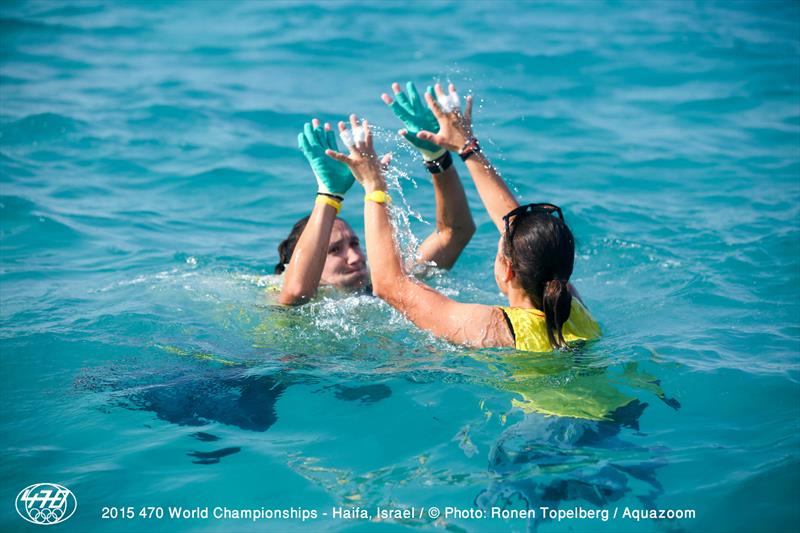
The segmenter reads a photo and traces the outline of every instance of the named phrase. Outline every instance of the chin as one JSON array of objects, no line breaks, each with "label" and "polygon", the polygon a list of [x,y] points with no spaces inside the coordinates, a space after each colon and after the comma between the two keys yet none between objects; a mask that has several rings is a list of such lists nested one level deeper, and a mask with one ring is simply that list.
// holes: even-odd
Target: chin
[{"label": "chin", "polygon": [[340,283],[338,285],[344,289],[355,290],[361,289],[365,287],[369,284],[369,275],[367,271],[362,273],[358,273],[347,276],[343,276]]}]

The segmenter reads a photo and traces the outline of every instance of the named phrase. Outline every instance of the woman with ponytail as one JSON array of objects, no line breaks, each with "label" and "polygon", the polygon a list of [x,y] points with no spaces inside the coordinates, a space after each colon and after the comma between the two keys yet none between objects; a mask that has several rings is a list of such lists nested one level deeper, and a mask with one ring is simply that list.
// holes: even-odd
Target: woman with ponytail
[{"label": "woman with ponytail", "polygon": [[347,165],[366,192],[364,212],[367,250],[372,262],[371,277],[373,292],[400,311],[418,326],[454,343],[483,347],[515,347],[520,350],[540,352],[567,347],[570,342],[595,338],[600,335],[600,329],[569,282],[574,262],[574,239],[564,220],[562,210],[553,204],[532,204],[521,206],[483,153],[472,131],[471,118],[472,98],[467,96],[464,114],[452,83],[447,94],[439,85],[425,95],[425,99],[436,120],[436,131],[422,129],[415,132],[417,138],[432,145],[457,152],[469,171],[483,203],[500,233],[494,268],[495,279],[501,291],[508,297],[509,306],[500,307],[456,302],[409,276],[403,271],[388,212],[390,199],[386,192],[386,182],[372,144],[372,137],[366,120],[359,123],[354,114],[350,118],[350,130],[366,132],[361,138],[354,137],[343,122],[339,122],[339,130],[349,150],[348,156],[331,148],[325,151],[328,156]]}]

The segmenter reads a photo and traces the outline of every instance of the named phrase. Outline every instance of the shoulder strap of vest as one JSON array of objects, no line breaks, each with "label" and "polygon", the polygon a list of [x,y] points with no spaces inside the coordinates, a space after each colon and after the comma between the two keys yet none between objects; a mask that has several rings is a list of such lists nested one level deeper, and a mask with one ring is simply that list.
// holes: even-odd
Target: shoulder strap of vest
[{"label": "shoulder strap of vest", "polygon": [[514,328],[510,318],[504,308],[500,307],[501,312],[502,312],[506,322],[508,326],[512,336],[512,338],[516,344],[516,337]]}]

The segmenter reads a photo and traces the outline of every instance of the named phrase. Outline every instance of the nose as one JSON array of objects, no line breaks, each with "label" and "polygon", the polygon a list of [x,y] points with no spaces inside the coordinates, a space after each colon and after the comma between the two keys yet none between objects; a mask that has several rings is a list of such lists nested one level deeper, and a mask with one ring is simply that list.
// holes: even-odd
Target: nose
[{"label": "nose", "polygon": [[352,266],[362,266],[365,261],[364,255],[359,246],[351,246],[348,250],[348,257],[347,255],[348,264]]}]

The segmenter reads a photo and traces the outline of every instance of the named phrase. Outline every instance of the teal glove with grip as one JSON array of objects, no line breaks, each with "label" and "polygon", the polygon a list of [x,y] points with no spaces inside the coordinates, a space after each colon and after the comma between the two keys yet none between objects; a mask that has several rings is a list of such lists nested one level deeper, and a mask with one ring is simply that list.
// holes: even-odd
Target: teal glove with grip
[{"label": "teal glove with grip", "polygon": [[318,183],[318,192],[342,196],[350,189],[356,179],[346,165],[327,156],[324,150],[329,149],[339,152],[333,130],[324,130],[321,126],[313,127],[311,123],[305,123],[302,133],[298,134],[298,146],[309,163]]},{"label": "teal glove with grip", "polygon": [[[407,132],[403,136],[416,148],[420,151],[426,161],[432,161],[443,155],[447,150],[431,142],[420,139],[416,136],[419,131],[426,130],[437,134],[439,130],[438,122],[419,94],[413,82],[409,81],[406,86],[408,94],[401,92],[394,94],[394,100],[389,104],[390,110],[405,124]],[[429,86],[426,91],[435,98],[433,87]]]}]

